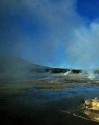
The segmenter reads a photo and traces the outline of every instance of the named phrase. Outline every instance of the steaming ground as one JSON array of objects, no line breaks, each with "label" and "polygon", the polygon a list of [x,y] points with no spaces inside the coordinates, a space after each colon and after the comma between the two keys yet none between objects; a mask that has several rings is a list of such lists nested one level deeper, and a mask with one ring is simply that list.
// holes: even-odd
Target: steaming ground
[{"label": "steaming ground", "polygon": [[99,96],[99,89],[98,70],[94,71],[97,77],[95,79],[91,80],[87,74],[82,72],[81,70],[75,69],[58,69],[35,65],[29,63],[22,59],[18,57],[12,57],[0,56],[0,125],[10,125],[14,124],[19,125],[17,124],[26,125],[30,124],[33,125],[59,125],[57,124],[66,125],[74,125],[74,123],[77,125],[98,125],[99,123],[93,121],[89,119],[84,115],[82,110],[81,108],[83,104],[85,99],[93,98]]}]

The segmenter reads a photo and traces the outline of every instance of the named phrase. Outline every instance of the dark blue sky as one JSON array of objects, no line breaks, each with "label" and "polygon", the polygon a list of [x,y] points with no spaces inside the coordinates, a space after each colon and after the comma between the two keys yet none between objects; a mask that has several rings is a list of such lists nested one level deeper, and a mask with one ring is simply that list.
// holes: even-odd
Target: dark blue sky
[{"label": "dark blue sky", "polygon": [[99,17],[99,0],[78,0],[77,5],[77,13],[81,16],[89,20],[90,22],[93,21]]},{"label": "dark blue sky", "polygon": [[21,1],[13,0],[0,0],[0,53],[3,54],[16,55],[20,56],[33,63],[50,66],[53,67],[63,67],[84,68],[99,67],[99,60],[98,56],[99,50],[98,51],[99,43],[98,39],[99,35],[99,0],[19,0]]}]

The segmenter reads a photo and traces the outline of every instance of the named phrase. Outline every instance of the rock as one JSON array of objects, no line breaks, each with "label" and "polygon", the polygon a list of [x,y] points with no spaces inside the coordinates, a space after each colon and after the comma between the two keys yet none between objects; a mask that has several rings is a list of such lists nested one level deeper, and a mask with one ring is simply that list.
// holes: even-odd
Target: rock
[{"label": "rock", "polygon": [[89,110],[84,110],[84,114],[86,114],[88,118],[89,118],[94,121],[99,122],[99,113],[93,112]]},{"label": "rock", "polygon": [[92,100],[85,100],[85,105],[90,105],[91,101]]},{"label": "rock", "polygon": [[83,106],[82,110],[83,108],[83,112],[86,116],[87,114],[87,117],[94,121],[95,121],[99,122],[99,100],[96,96],[94,99],[91,99],[85,100],[85,104],[84,102]]},{"label": "rock", "polygon": [[97,102],[96,101],[92,101],[91,105],[93,106],[91,107],[96,107],[97,106]]}]

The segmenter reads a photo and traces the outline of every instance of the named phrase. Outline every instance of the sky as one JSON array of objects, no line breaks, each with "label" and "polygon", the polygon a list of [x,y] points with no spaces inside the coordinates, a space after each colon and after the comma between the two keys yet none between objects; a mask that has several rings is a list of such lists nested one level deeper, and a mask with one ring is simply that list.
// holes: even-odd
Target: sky
[{"label": "sky", "polygon": [[81,68],[85,69],[94,68],[99,68],[99,12],[99,0],[19,0],[21,1],[15,0],[0,0],[0,54],[4,54],[18,56],[33,63],[52,67],[75,68]]}]

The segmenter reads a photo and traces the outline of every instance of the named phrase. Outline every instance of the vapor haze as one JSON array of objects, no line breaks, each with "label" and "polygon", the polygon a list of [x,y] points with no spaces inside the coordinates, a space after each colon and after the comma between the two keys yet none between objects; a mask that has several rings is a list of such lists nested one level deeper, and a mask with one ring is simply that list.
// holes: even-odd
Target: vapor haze
[{"label": "vapor haze", "polygon": [[97,67],[99,66],[98,62],[99,62],[98,56],[99,50],[98,51],[99,41],[98,43],[99,35],[98,36],[99,29],[99,25],[98,21],[91,22],[89,25],[86,25],[86,22],[83,17],[82,17],[77,13],[76,8],[77,4],[77,0],[41,0],[20,0],[20,2],[16,0],[9,0],[9,2],[6,0],[1,0],[0,3],[0,12],[1,16],[0,27],[0,34],[1,52],[6,52],[12,54],[18,55],[26,59],[31,62],[39,64],[46,65],[54,67],[66,67],[79,68],[88,69],[92,68]]}]

